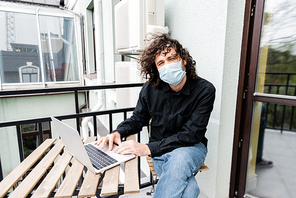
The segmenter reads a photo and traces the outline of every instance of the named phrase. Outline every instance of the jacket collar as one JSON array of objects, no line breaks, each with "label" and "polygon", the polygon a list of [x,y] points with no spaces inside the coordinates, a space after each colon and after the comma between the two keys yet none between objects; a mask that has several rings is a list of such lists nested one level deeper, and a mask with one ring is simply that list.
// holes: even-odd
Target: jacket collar
[{"label": "jacket collar", "polygon": [[176,92],[171,89],[169,85],[170,84],[164,83],[164,84],[162,88],[162,90],[165,94],[165,92],[169,92],[169,91],[174,93],[176,95],[184,94],[185,95],[190,95],[191,82],[192,81],[187,78],[186,82],[182,89],[180,91]]}]

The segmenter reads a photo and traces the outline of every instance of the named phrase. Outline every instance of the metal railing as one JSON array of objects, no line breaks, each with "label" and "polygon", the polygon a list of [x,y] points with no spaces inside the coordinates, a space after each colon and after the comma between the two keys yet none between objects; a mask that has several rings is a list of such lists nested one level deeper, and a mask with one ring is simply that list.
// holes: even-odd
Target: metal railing
[{"label": "metal railing", "polygon": [[[267,126],[266,128],[279,130],[282,132],[283,130],[296,132],[296,128],[294,119],[295,119],[295,107],[293,106],[279,105],[278,104],[266,103],[267,117]],[[278,94],[285,95],[289,95],[296,96],[296,79],[292,84],[291,82],[292,76],[296,76],[296,73],[284,73],[266,72],[266,75],[271,75],[275,76],[274,78],[280,79],[280,75],[283,83],[283,81],[286,83],[278,84],[270,84],[268,83],[264,85],[265,91],[264,89],[264,93]]]},{"label": "metal railing", "polygon": [[[124,88],[141,87],[144,83],[135,83],[131,84],[115,84],[111,85],[89,86],[75,87],[53,88],[43,89],[23,90],[0,91],[0,97],[8,97],[24,96],[33,94],[56,93],[74,93],[75,106],[76,114],[70,114],[55,116],[56,118],[61,120],[76,119],[77,132],[80,132],[79,118],[86,117],[93,117],[94,136],[97,136],[97,121],[96,116],[105,115],[109,115],[109,131],[112,132],[113,130],[113,124],[112,115],[118,113],[123,113],[124,118],[122,119],[127,119],[127,112],[130,112],[134,110],[134,107],[108,110],[88,112],[84,113],[79,113],[78,94],[79,91],[100,90],[120,88]],[[50,122],[52,118],[48,117],[40,117],[38,118],[25,119],[21,120],[7,121],[0,122],[0,128],[7,127],[15,126],[18,140],[19,151],[19,155],[20,161],[24,160],[21,129],[20,126],[25,124],[29,124],[36,123],[39,125],[39,145],[44,141],[43,137],[42,122]],[[140,181],[140,189],[151,185],[152,180],[150,178],[150,182],[143,183],[142,185]],[[3,176],[1,162],[1,156],[0,158],[0,181],[3,181]],[[141,170],[140,169],[141,165],[140,158],[138,158],[138,170],[139,178],[141,178],[140,175]],[[137,136],[137,141],[140,142],[140,132]],[[147,130],[149,131],[149,126]]]}]

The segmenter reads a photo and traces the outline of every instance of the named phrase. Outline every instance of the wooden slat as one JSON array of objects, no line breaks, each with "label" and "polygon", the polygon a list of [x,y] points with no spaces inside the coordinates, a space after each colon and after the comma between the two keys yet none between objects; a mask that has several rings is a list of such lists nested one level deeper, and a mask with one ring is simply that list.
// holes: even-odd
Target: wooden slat
[{"label": "wooden slat", "polygon": [[147,156],[146,158],[151,172],[152,174],[152,176],[157,176],[157,175],[153,167],[153,162],[151,158],[152,157]]},{"label": "wooden slat", "polygon": [[[72,197],[72,196],[83,171],[84,167],[84,165],[77,160],[75,160],[72,166],[66,176],[64,181],[63,181],[56,194],[55,193],[55,197],[61,197],[63,198],[68,197]],[[92,142],[96,140],[96,137],[89,137],[85,140],[85,144],[88,143]]]},{"label": "wooden slat", "polygon": [[97,187],[99,182],[100,176],[100,174],[95,174],[89,170],[88,170],[84,178],[84,180],[79,193],[78,196],[79,198],[84,197],[94,197],[96,195]]},{"label": "wooden slat", "polygon": [[137,193],[139,193],[139,185],[138,168],[137,157],[125,163],[125,175],[124,190],[124,194]]},{"label": "wooden slat", "polygon": [[96,137],[87,137],[87,138],[84,143],[85,144],[96,141]]},{"label": "wooden slat", "polygon": [[25,197],[30,193],[33,188],[44,174],[46,171],[54,161],[59,154],[63,148],[64,146],[61,140],[60,140],[38,164],[32,171],[18,187],[14,190],[10,196],[10,198],[14,198]]},{"label": "wooden slat", "polygon": [[43,181],[38,188],[34,193],[32,197],[33,198],[44,198],[49,197],[49,196],[55,187],[57,183],[66,169],[72,158],[72,155],[65,151],[63,154],[55,164],[55,165]]},{"label": "wooden slat", "polygon": [[[157,176],[157,175],[153,167],[153,162],[151,158],[152,157],[147,156],[146,158],[151,172],[153,176]],[[203,164],[198,171],[198,172],[205,171],[209,170],[209,168],[204,164]]]},{"label": "wooden slat", "polygon": [[56,140],[57,139],[47,139],[37,148],[21,163],[8,175],[6,176],[0,184],[0,197],[3,197],[12,187],[35,163],[45,152]]},{"label": "wooden slat", "polygon": [[105,172],[105,175],[102,188],[101,195],[103,196],[110,195],[114,195],[118,194],[119,175],[120,169],[120,165],[119,165]]},{"label": "wooden slat", "polygon": [[[138,166],[137,157],[125,163],[125,176],[124,189],[124,193],[126,194],[135,193],[139,193],[139,183],[138,170]],[[129,140],[136,140],[135,137],[135,135],[131,135],[126,138],[127,142]]]},{"label": "wooden slat", "polygon": [[[98,183],[100,178],[100,174],[95,174],[88,170],[85,176],[81,187],[79,192],[78,197],[94,197],[96,194]],[[85,144],[92,142],[96,140],[96,137],[88,137],[85,142]]]},{"label": "wooden slat", "polygon": [[71,198],[79,180],[81,176],[84,166],[85,165],[81,164],[78,160],[75,160],[72,165],[64,180],[55,195],[55,197],[64,198]]},{"label": "wooden slat", "polygon": [[210,169],[204,164],[200,167],[199,171],[206,171]]}]

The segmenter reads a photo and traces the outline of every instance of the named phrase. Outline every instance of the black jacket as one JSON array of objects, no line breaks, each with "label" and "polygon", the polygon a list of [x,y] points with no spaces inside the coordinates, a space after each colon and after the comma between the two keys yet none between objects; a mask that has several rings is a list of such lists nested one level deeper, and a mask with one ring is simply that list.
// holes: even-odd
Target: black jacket
[{"label": "black jacket", "polygon": [[208,81],[200,77],[195,80],[187,80],[183,88],[178,92],[173,91],[166,82],[162,87],[155,88],[150,84],[146,82],[141,90],[137,104],[132,116],[128,119],[119,124],[116,130],[121,134],[121,138],[141,131],[142,127],[148,124],[149,121],[152,117],[151,130],[151,136],[147,145],[150,149],[152,157],[159,156],[180,147],[191,146],[201,141],[207,147],[207,140],[205,136],[206,129],[213,107],[215,96],[215,87]]}]

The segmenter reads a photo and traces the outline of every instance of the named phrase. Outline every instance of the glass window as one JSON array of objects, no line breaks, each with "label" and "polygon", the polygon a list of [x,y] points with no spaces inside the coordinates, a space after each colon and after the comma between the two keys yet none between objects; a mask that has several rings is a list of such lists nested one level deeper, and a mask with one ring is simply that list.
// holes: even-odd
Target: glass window
[{"label": "glass window", "polygon": [[295,156],[296,126],[296,110],[295,112],[296,107],[290,106],[286,106],[270,103],[254,102],[253,121],[250,146],[249,154],[248,171],[246,185],[246,192],[249,196],[245,197],[268,197],[272,198],[283,197],[293,197],[293,191],[295,188],[295,168],[296,160]]},{"label": "glass window", "polygon": [[[14,12],[0,11],[0,38],[0,66],[1,84],[15,83],[40,83],[44,82],[73,81],[79,81],[79,74],[77,56],[76,38],[74,24],[74,18],[67,17],[63,17],[39,15],[39,24],[37,24],[37,18],[35,14],[19,13]],[[40,48],[39,43],[41,43],[41,53],[39,51]],[[38,36],[38,31],[41,34]]]},{"label": "glass window", "polygon": [[[296,139],[296,126],[295,107],[267,102],[255,102],[253,112],[248,167],[248,171],[246,185],[246,193],[252,197],[268,197],[272,198],[279,197],[292,197],[295,184],[295,174],[290,174],[295,172],[295,156],[294,147]],[[264,7],[264,15],[261,34],[256,91],[260,93],[284,95],[296,96],[296,33],[296,6],[295,1],[291,0],[280,1],[276,0],[266,0]]]},{"label": "glass window", "polygon": [[40,24],[40,32],[42,46],[42,50],[44,70],[44,76],[45,82],[68,81],[78,81],[77,55],[76,48],[75,36],[74,27],[74,21],[72,18],[56,17],[44,16],[40,16],[39,20]]},{"label": "glass window", "polygon": [[295,19],[296,15],[295,2],[292,0],[281,1],[275,0],[268,0],[265,2],[264,15],[264,20],[262,28],[260,50],[259,67],[257,85],[257,92],[261,93],[265,93],[296,96],[296,66],[295,68],[296,60],[296,21]]},{"label": "glass window", "polygon": [[39,76],[40,74],[39,67],[31,65],[33,63],[29,62],[26,64],[30,64],[27,66],[23,66],[19,68],[19,72],[20,80],[21,84],[22,82],[26,83],[35,82],[39,82]]},{"label": "glass window", "polygon": [[[36,16],[32,14],[27,14],[10,12],[6,12],[0,11],[0,41],[0,63],[1,79],[2,83],[21,83],[21,78],[26,79],[22,82],[33,82],[33,81],[29,81],[29,77],[24,74],[19,72],[19,68],[26,65],[27,65],[28,61],[40,69],[40,63],[38,45],[38,38],[37,29]],[[38,82],[41,82],[40,77]],[[33,75],[38,75],[36,73]],[[38,78],[37,76],[34,78]]]}]

